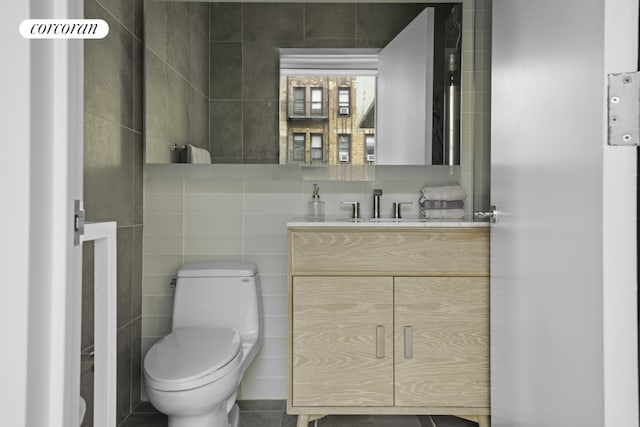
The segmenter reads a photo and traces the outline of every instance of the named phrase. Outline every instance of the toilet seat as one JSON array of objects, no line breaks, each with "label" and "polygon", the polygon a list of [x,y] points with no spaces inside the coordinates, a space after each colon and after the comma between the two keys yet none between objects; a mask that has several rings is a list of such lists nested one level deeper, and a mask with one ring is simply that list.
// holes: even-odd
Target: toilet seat
[{"label": "toilet seat", "polygon": [[240,364],[241,358],[241,341],[239,333],[235,329],[221,328],[178,328],[152,346],[145,357],[144,366],[145,379],[148,385],[158,390],[171,391],[186,390],[198,387],[211,382],[227,374]]}]

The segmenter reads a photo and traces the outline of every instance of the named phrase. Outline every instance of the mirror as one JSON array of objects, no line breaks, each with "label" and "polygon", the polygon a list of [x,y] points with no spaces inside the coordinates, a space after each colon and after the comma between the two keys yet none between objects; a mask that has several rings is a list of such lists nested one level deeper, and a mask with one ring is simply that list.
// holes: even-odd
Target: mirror
[{"label": "mirror", "polygon": [[[467,92],[460,90],[460,74],[473,69],[463,63],[461,53],[470,46],[461,46],[462,33],[472,24],[463,20],[463,3],[440,2],[436,3],[193,3],[144,0],[145,31],[144,82],[145,159],[147,163],[178,163],[186,161],[186,147],[202,148],[209,152],[212,163],[252,164],[291,163],[295,145],[292,138],[291,153],[283,153],[279,127],[281,116],[279,54],[281,48],[352,48],[383,49],[428,6],[434,9],[433,78],[431,103],[425,99],[423,104],[433,107],[431,126],[431,164],[459,164],[459,155],[454,152],[452,160],[445,157],[445,136],[450,133],[460,140],[460,107]],[[354,164],[356,156],[365,163],[386,164],[376,160],[377,128],[381,113],[375,118],[375,105],[370,106],[368,120],[363,121],[362,138],[344,132],[330,137],[336,141],[333,153],[325,152],[324,157],[336,163]],[[324,145],[309,134],[305,136],[305,159],[311,161],[312,148],[325,147],[330,138],[325,136]],[[458,80],[454,106],[444,104],[450,77]],[[330,92],[308,90],[308,99],[312,104],[314,96],[326,97]],[[349,95],[352,108],[358,109],[356,101],[362,94],[352,90]],[[452,107],[455,113],[449,116],[453,132],[448,131],[445,110]],[[342,88],[343,105],[348,85],[336,81],[338,92]],[[455,75],[450,76],[449,64],[454,64]],[[297,160],[302,158],[299,137]],[[400,144],[405,138],[394,138],[394,144]],[[361,141],[361,147],[356,150],[355,141]]]}]

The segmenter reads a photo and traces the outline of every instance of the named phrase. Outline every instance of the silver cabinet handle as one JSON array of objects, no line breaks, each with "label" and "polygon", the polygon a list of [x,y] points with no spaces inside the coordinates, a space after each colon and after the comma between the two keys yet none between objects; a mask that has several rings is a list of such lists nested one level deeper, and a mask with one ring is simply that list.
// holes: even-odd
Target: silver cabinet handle
[{"label": "silver cabinet handle", "polygon": [[379,358],[384,358],[385,356],[384,348],[385,346],[385,333],[384,326],[380,325],[379,324],[376,328],[376,357]]},{"label": "silver cabinet handle", "polygon": [[412,326],[405,326],[404,329],[404,337],[405,343],[404,354],[406,359],[410,359],[413,358],[413,330]]}]

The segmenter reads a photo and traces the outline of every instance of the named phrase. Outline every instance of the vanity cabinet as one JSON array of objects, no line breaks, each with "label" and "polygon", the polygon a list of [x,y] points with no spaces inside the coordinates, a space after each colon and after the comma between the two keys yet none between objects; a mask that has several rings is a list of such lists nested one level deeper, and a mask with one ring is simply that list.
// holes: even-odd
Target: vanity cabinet
[{"label": "vanity cabinet", "polygon": [[292,404],[296,406],[393,406],[393,378],[394,374],[393,357],[393,280],[389,277],[305,277],[294,277],[293,290],[293,333],[294,362],[292,368],[293,389]]},{"label": "vanity cabinet", "polygon": [[287,413],[298,414],[298,427],[306,426],[310,420],[329,414],[444,414],[462,416],[487,426],[490,408],[489,367],[489,231],[487,227],[347,227],[297,226],[289,228],[288,310],[289,338]]},{"label": "vanity cabinet", "polygon": [[483,408],[489,408],[489,282],[487,277],[398,277],[394,279],[395,288],[394,299],[395,319],[395,405],[407,407],[413,406]]}]

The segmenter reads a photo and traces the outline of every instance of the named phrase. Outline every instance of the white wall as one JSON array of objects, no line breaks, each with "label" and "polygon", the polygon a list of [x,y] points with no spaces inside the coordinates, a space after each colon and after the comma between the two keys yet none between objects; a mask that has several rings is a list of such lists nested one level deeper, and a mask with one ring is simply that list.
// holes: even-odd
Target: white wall
[{"label": "white wall", "polygon": [[361,201],[362,217],[370,216],[372,188],[383,188],[382,211],[384,216],[390,216],[393,201],[414,201],[404,211],[404,217],[417,217],[419,190],[425,183],[436,184],[460,181],[460,168],[438,167],[379,167],[374,170],[376,179],[371,181],[303,181],[298,169],[269,165],[146,165],[144,211],[143,314],[143,355],[159,337],[169,333],[173,298],[169,283],[179,266],[184,262],[207,259],[230,259],[256,262],[261,280],[264,314],[264,346],[245,376],[238,399],[284,399],[286,394],[286,267],[286,221],[305,214],[306,204],[311,195],[313,183],[319,183],[321,199],[325,201],[327,216],[349,218],[350,206],[340,205],[340,201]]},{"label": "white wall", "polygon": [[19,23],[29,15],[29,4],[25,2],[12,2],[3,5],[1,18],[0,33],[3,43],[3,54],[11,59],[11,66],[1,67],[0,74],[3,82],[11,82],[3,87],[3,95],[0,101],[3,132],[7,142],[11,141],[11,155],[0,157],[0,179],[4,184],[2,188],[3,209],[0,215],[3,224],[10,224],[6,229],[0,247],[0,267],[4,273],[4,285],[0,287],[0,322],[11,327],[4,328],[6,342],[11,343],[11,351],[3,351],[0,357],[0,364],[11,369],[3,369],[2,378],[3,387],[0,393],[0,409],[5,425],[25,426],[27,411],[28,307],[29,299],[29,228],[30,206],[29,200],[30,174],[30,100],[29,93],[30,55],[29,42],[21,37],[17,31]]}]

